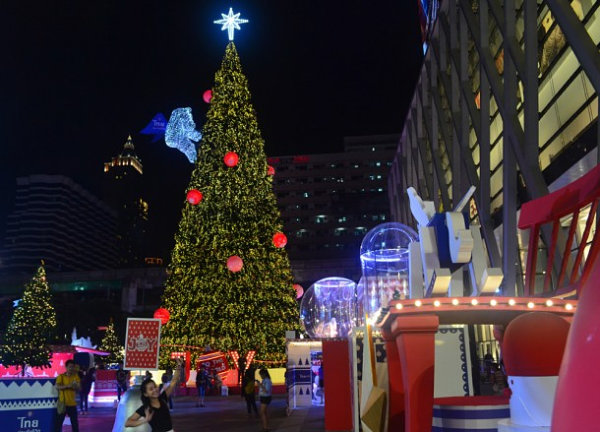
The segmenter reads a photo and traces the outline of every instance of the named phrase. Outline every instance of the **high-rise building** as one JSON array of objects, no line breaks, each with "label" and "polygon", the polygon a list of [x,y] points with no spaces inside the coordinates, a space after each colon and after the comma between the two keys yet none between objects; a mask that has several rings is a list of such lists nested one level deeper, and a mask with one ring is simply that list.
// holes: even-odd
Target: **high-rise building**
[{"label": "high-rise building", "polygon": [[131,136],[129,136],[121,153],[104,164],[105,182],[105,201],[118,211],[118,224],[117,229],[118,233],[119,267],[132,267],[144,265],[148,217],[148,204],[143,197],[143,165],[136,153]]},{"label": "high-rise building", "polygon": [[[556,224],[548,223],[536,245],[539,251],[534,275],[527,275],[525,258],[529,247],[528,231],[517,230],[518,211],[524,202],[545,196],[579,178],[598,163],[598,123],[600,80],[600,19],[600,0],[495,1],[455,0],[435,1],[422,0],[421,24],[425,53],[424,61],[390,174],[389,194],[393,219],[415,227],[405,189],[413,185],[423,199],[435,201],[436,208],[452,209],[471,184],[478,188],[470,205],[470,220],[480,225],[489,261],[494,266],[502,268],[504,277],[501,293],[506,296],[541,293],[524,286],[526,279],[549,280],[543,294],[548,297],[560,282],[560,274],[546,277],[547,259],[566,264],[582,249],[587,255],[586,224],[597,203],[586,207]],[[493,352],[496,345],[489,328],[476,327],[478,353]],[[553,238],[563,236],[573,239],[568,249],[550,247]],[[588,240],[593,238],[597,224],[591,224]]]},{"label": "high-rise building", "polygon": [[344,152],[337,153],[271,157],[267,162],[275,168],[274,186],[288,241],[287,247],[295,277],[305,282],[313,282],[321,277],[332,276],[344,276],[358,281],[361,275],[359,255],[361,242],[365,234],[373,227],[389,220],[389,207],[387,197],[387,177],[400,135],[377,135],[379,136],[348,137],[344,139]]},{"label": "high-rise building", "polygon": [[48,271],[54,272],[105,269],[114,268],[117,262],[116,245],[116,229],[117,215],[115,211],[69,178],[59,175],[32,175],[16,179],[17,186],[14,210],[8,215],[4,249],[4,256],[1,267],[4,274],[31,274],[39,264],[44,259]]}]

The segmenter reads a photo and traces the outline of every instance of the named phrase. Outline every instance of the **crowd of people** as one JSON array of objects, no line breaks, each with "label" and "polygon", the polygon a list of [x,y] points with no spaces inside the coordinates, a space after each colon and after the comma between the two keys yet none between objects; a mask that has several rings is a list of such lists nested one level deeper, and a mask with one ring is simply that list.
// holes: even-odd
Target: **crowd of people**
[{"label": "crowd of people", "polygon": [[[173,430],[170,412],[173,408],[173,394],[178,385],[182,383],[182,359],[176,359],[176,370],[168,369],[162,374],[159,386],[154,380],[150,371],[146,371],[140,387],[141,406],[125,420],[125,427],[133,427],[148,423],[153,432],[167,432]],[[101,363],[95,368],[82,368],[71,359],[65,363],[66,371],[57,377],[56,386],[59,395],[55,431],[60,432],[66,416],[69,416],[73,432],[79,432],[79,415],[86,415],[88,411],[88,399],[92,385],[96,380],[96,370],[105,368]],[[269,431],[268,407],[272,398],[272,382],[268,371],[264,368],[257,371],[260,379],[255,379],[256,371],[255,367],[248,367],[243,374],[241,381],[241,395],[245,400],[249,417],[260,418],[263,431]],[[211,370],[202,363],[196,371],[197,407],[204,407],[206,394],[221,395],[222,381],[215,368]],[[129,388],[130,375],[120,363],[115,374],[117,400],[119,401]],[[257,408],[256,392],[261,408]],[[246,369],[244,365],[240,365],[240,370]]]}]

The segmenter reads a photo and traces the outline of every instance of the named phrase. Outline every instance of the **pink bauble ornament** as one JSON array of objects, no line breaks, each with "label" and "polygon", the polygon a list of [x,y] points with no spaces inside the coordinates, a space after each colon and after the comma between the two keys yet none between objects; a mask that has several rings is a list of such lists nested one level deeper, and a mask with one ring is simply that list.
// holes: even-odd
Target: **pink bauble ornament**
[{"label": "pink bauble ornament", "polygon": [[227,261],[227,268],[232,272],[240,272],[243,266],[243,261],[239,256],[235,255],[230,257],[229,257]]},{"label": "pink bauble ornament", "polygon": [[302,297],[304,293],[303,287],[299,284],[294,284],[293,287],[295,289],[296,293],[296,298],[298,299]]},{"label": "pink bauble ornament", "polygon": [[284,247],[287,243],[287,238],[284,233],[278,232],[274,234],[272,239],[274,246],[280,248]]},{"label": "pink bauble ornament", "polygon": [[275,168],[269,165],[268,166],[267,174],[270,176],[274,176],[275,174]]},{"label": "pink bauble ornament", "polygon": [[229,167],[233,167],[237,165],[239,158],[236,152],[228,152],[224,157],[224,163]]},{"label": "pink bauble ornament", "polygon": [[154,313],[153,317],[156,319],[160,319],[162,325],[163,325],[167,324],[170,318],[170,314],[168,310],[162,307],[157,309]]},{"label": "pink bauble ornament", "polygon": [[212,98],[212,91],[210,88],[203,93],[203,99],[205,103],[210,103]]},{"label": "pink bauble ornament", "polygon": [[187,192],[186,200],[190,203],[190,204],[195,205],[199,204],[202,201],[203,195],[201,192],[196,189],[192,189]]}]

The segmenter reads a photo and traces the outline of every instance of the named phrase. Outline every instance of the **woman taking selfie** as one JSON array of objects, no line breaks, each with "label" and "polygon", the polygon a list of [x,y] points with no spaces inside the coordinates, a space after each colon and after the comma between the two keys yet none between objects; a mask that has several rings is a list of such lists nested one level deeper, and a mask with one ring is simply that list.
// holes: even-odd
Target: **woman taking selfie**
[{"label": "woman taking selfie", "polygon": [[168,386],[164,387],[161,393],[159,388],[152,379],[145,379],[141,385],[141,394],[142,406],[133,414],[128,418],[125,424],[126,427],[135,427],[146,423],[150,425],[152,432],[172,432],[173,428],[168,403],[168,399],[174,391],[180,375],[180,371],[183,360],[180,358],[176,359],[177,365],[173,378]]}]

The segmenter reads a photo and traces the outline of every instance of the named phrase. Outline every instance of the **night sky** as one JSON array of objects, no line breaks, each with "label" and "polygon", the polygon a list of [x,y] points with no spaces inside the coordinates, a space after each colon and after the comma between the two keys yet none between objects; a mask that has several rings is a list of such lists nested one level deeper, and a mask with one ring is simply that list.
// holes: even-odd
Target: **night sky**
[{"label": "night sky", "polygon": [[158,111],[168,117],[174,108],[192,106],[196,124],[201,127],[208,107],[202,100],[202,92],[211,87],[227,43],[227,34],[212,22],[231,7],[251,21],[236,32],[235,42],[249,85],[268,156],[342,151],[343,136],[399,133],[411,98],[421,61],[420,35],[417,14],[417,0],[376,1],[364,0],[326,1],[274,0],[253,1],[159,0],[132,1],[103,0],[98,2],[4,0],[0,21],[3,54],[0,69],[0,194],[0,240],[4,229],[4,218],[11,208],[16,176],[32,174],[65,174],[97,195],[105,161],[119,153],[129,133],[143,164],[151,215],[154,225],[164,227],[157,235],[163,250],[172,242],[192,167],[183,154],[138,133]]}]

